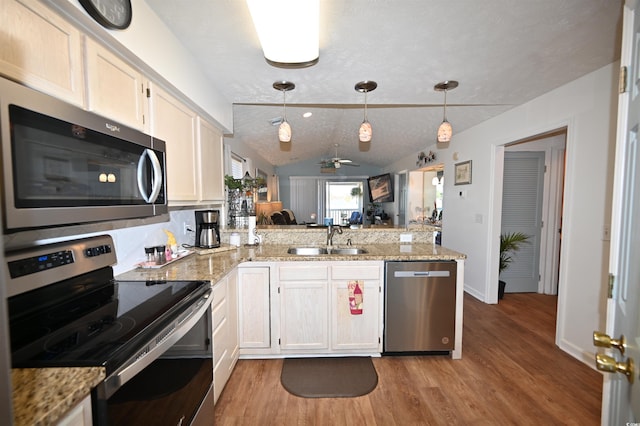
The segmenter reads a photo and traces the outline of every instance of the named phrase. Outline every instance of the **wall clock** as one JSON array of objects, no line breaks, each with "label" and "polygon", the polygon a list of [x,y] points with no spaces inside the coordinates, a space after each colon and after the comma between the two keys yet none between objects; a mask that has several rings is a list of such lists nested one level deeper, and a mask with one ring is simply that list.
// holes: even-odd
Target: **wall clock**
[{"label": "wall clock", "polygon": [[130,25],[132,17],[132,11],[131,0],[79,0],[80,3],[93,19],[106,28],[115,29],[125,29]]}]

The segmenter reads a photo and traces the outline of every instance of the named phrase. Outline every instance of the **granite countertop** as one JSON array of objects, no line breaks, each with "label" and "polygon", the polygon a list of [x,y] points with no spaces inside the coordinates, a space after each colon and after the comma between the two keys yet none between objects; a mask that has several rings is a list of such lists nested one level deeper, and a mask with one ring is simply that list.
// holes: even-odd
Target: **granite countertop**
[{"label": "granite countertop", "polygon": [[300,244],[282,245],[266,244],[255,246],[244,245],[234,249],[221,251],[212,253],[204,250],[157,269],[147,269],[139,268],[120,274],[116,278],[120,280],[208,280],[214,283],[218,281],[240,263],[254,261],[258,262],[287,261],[340,261],[385,260],[455,260],[467,258],[464,254],[436,245],[428,243],[418,244],[362,244],[347,246],[342,244],[332,246],[336,248],[355,247],[366,249],[368,253],[356,255],[320,255],[316,256],[296,255],[286,253],[290,247],[326,246],[315,244]]},{"label": "granite countertop", "polygon": [[85,367],[81,368],[56,368],[12,369],[11,373],[12,377],[14,426],[27,425],[31,426],[56,424],[65,413],[75,406],[91,393],[91,389],[99,384],[105,377],[105,370],[101,367]]}]

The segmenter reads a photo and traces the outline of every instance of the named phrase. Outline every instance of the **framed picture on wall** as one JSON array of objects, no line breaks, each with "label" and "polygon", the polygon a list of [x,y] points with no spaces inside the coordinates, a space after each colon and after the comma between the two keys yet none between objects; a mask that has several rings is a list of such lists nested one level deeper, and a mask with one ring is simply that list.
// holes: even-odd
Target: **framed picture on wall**
[{"label": "framed picture on wall", "polygon": [[459,185],[470,184],[472,181],[472,160],[467,161],[455,164],[455,174],[454,185]]}]

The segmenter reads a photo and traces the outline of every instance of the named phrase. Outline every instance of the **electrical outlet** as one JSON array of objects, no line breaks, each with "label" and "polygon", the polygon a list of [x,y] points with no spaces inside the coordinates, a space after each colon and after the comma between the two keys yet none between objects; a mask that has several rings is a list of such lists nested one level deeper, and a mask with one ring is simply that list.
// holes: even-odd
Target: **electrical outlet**
[{"label": "electrical outlet", "polygon": [[185,222],[183,224],[183,235],[188,235],[188,234],[191,229],[189,224]]},{"label": "electrical outlet", "polygon": [[408,233],[401,233],[400,236],[400,242],[412,242],[412,234]]}]

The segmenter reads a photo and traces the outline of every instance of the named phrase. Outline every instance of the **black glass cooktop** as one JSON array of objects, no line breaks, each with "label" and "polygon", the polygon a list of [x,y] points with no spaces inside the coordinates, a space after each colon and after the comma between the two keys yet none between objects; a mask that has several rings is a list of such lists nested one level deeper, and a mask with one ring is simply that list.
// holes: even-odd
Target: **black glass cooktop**
[{"label": "black glass cooktop", "polygon": [[148,339],[160,332],[208,289],[208,281],[113,281],[112,269],[108,267],[8,299],[13,368],[42,367],[105,366],[109,374],[125,361],[143,348]]}]

